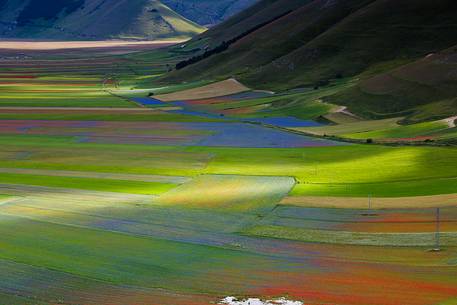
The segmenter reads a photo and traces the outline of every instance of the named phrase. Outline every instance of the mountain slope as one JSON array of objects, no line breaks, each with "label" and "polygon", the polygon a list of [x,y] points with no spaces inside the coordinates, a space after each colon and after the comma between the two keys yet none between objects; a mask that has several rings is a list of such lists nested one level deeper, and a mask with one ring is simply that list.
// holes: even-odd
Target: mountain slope
[{"label": "mountain slope", "polygon": [[233,15],[245,9],[256,2],[258,0],[162,0],[163,3],[175,11],[189,19],[201,25],[209,26],[217,24],[227,19]]},{"label": "mountain slope", "polygon": [[62,0],[58,1],[48,0],[4,0],[0,5],[0,37],[23,38],[66,39],[96,39],[119,38],[152,39],[177,39],[191,37],[202,32],[204,28],[184,18],[157,0]]},{"label": "mountain slope", "polygon": [[354,86],[335,95],[324,99],[329,102],[336,102],[350,107],[367,117],[378,118],[407,115],[409,122],[438,119],[452,116],[457,114],[457,45],[444,51],[434,54],[430,54],[416,61],[398,68],[363,79]]},{"label": "mountain slope", "polygon": [[[186,45],[191,45],[195,51],[192,59],[179,65],[179,69],[166,76],[165,81],[177,81],[200,78],[215,79],[234,77],[251,87],[261,89],[285,90],[300,87],[319,87],[330,83],[335,79],[356,77],[363,80],[421,59],[431,53],[436,53],[451,47],[457,43],[457,2],[450,0],[405,0],[400,2],[395,0],[264,0],[242,13],[202,34]],[[364,97],[352,95],[359,100],[350,103],[342,96],[331,100],[337,104],[362,105],[368,106],[363,110],[356,107],[353,111],[373,114],[381,111],[385,107],[386,113],[408,111],[422,103],[398,102],[395,109],[387,109],[390,105],[378,102],[376,110],[370,102],[364,103]],[[401,99],[402,93],[396,96]]]}]

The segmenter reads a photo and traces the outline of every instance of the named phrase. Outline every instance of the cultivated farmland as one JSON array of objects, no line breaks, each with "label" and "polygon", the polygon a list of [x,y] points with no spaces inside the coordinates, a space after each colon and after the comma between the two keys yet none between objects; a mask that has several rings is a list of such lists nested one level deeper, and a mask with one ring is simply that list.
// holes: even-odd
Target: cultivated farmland
[{"label": "cultivated farmland", "polygon": [[[457,166],[457,149],[449,145],[404,145],[403,138],[416,138],[425,134],[452,140],[454,128],[448,119],[403,126],[400,117],[375,121],[363,120],[320,98],[354,86],[351,80],[340,80],[327,87],[278,93],[252,90],[233,79],[160,85],[154,81],[183,57],[181,53],[163,49],[144,51],[145,46],[122,46],[123,55],[107,46],[88,56],[87,50],[27,50],[30,57],[19,60],[9,58],[10,49],[0,63],[0,304],[187,305],[217,304],[226,297],[270,299],[285,298],[306,304],[383,305],[407,305],[452,304],[457,294]],[[436,245],[436,207],[441,207],[440,252],[428,251]],[[378,141],[395,140],[396,146],[361,143],[368,137]]]}]

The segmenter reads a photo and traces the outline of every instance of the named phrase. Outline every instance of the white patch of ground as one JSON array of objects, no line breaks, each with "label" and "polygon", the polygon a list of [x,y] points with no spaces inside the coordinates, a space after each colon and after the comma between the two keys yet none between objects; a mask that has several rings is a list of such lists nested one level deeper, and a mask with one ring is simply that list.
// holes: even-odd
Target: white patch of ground
[{"label": "white patch of ground", "polygon": [[250,298],[243,300],[238,300],[237,298],[233,297],[226,297],[217,304],[236,305],[303,305],[303,302],[299,301],[295,301],[284,299],[286,298],[281,298],[272,300],[268,300],[262,301],[261,299],[255,298]]},{"label": "white patch of ground", "polygon": [[448,124],[449,128],[453,128],[456,127],[456,123],[455,123],[457,119],[457,116],[452,116],[454,117],[447,118],[442,121],[446,122]]},{"label": "white patch of ground", "polygon": [[349,116],[356,118],[360,118],[359,117],[351,112],[350,112],[346,106],[341,106],[339,107],[332,112],[337,113],[342,113]]},{"label": "white patch of ground", "polygon": [[275,93],[274,91],[266,90],[253,90],[253,92],[258,92],[270,94],[274,95]]}]

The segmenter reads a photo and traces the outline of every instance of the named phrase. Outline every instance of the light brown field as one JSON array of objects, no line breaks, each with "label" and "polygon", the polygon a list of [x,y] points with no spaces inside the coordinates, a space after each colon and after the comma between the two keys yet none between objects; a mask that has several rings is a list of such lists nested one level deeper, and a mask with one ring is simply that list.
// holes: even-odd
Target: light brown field
[{"label": "light brown field", "polygon": [[138,46],[161,47],[182,42],[181,40],[165,41],[131,41],[117,40],[95,41],[26,41],[18,40],[20,41],[13,40],[11,41],[0,41],[0,49],[11,50],[32,50],[36,51],[57,50],[74,49],[97,48],[104,48],[121,47],[130,46],[128,47]]},{"label": "light brown field", "polygon": [[158,99],[164,101],[171,101],[188,100],[203,99],[216,97],[229,95],[249,91],[250,89],[234,79],[228,79],[223,81],[218,82],[208,85],[200,87],[168,94],[160,95],[154,97]]},{"label": "light brown field", "polygon": [[[457,206],[457,193],[453,194],[430,196],[407,197],[385,198],[372,198],[371,202],[373,209],[408,208],[421,208],[444,207],[453,207]],[[330,197],[308,196],[300,196],[294,197],[290,196],[283,199],[279,204],[286,205],[291,205],[305,207],[328,208],[359,208],[364,209],[368,207],[368,198],[352,197]]]}]

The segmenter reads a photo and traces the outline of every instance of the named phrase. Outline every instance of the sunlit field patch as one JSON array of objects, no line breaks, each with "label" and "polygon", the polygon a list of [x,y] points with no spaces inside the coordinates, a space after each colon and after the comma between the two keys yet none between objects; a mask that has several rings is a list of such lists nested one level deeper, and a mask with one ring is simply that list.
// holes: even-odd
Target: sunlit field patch
[{"label": "sunlit field patch", "polygon": [[403,118],[393,118],[391,119],[365,121],[359,121],[320,127],[301,127],[292,129],[318,135],[332,135],[346,138],[364,140],[368,139],[377,140],[381,142],[415,142],[427,140],[439,139],[450,127],[448,122],[443,120],[419,123],[408,125],[401,125],[398,123]]},{"label": "sunlit field patch", "polygon": [[56,187],[69,188],[88,190],[141,194],[159,194],[168,191],[177,185],[169,183],[149,182],[95,178],[65,177],[66,176],[59,177],[53,176],[37,175],[8,173],[2,173],[0,177],[0,183],[7,184],[19,184]]},{"label": "sunlit field patch", "polygon": [[390,197],[447,194],[455,193],[456,169],[453,165],[456,161],[457,155],[455,149],[424,147],[395,147],[352,145],[348,146],[324,147],[317,147],[298,149],[246,149],[240,150],[224,148],[211,149],[216,155],[206,169],[205,173],[243,174],[252,172],[258,174],[275,176],[288,174],[296,177],[298,182],[291,194],[295,196],[329,196],[366,197],[370,194],[375,197]]},{"label": "sunlit field patch", "polygon": [[434,133],[448,129],[449,127],[447,123],[443,121],[434,121],[432,122],[419,123],[410,125],[386,128],[381,128],[377,130],[365,132],[346,134],[347,137],[356,139],[365,138],[379,139],[387,141],[396,139],[401,140],[405,140],[414,141],[416,138],[420,141],[426,139],[431,139],[435,138]]},{"label": "sunlit field patch", "polygon": [[217,82],[207,85],[200,87],[185,90],[167,94],[161,95],[156,96],[157,99],[164,101],[176,101],[185,100],[200,99],[216,97],[229,95],[244,92],[251,90],[245,86],[234,79],[228,79],[228,80]]},{"label": "sunlit field patch", "polygon": [[245,176],[219,175],[204,175],[196,178],[192,181],[164,194],[157,199],[157,203],[168,205],[180,205],[197,208],[226,209],[228,210],[241,211],[264,210],[272,207],[288,193],[295,183],[294,179],[290,177]]},{"label": "sunlit field patch", "polygon": [[0,195],[0,204],[9,198],[11,197],[9,195],[1,194]]}]

